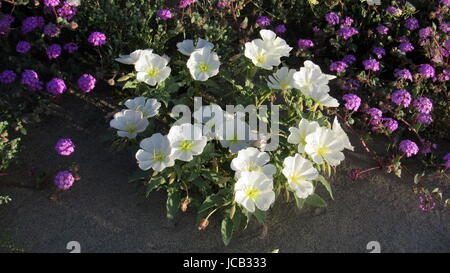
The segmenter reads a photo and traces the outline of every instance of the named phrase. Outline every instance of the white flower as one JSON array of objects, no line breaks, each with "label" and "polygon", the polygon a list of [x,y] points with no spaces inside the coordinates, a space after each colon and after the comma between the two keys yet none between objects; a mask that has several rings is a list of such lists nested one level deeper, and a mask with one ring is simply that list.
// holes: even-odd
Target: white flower
[{"label": "white flower", "polygon": [[185,124],[172,126],[167,136],[170,142],[170,144],[173,150],[173,154],[172,155],[174,159],[178,159],[184,161],[191,161],[194,155],[198,155],[202,153],[205,146],[207,142],[207,138],[202,135],[202,130],[200,126],[196,126],[188,123],[183,123]]},{"label": "white flower", "polygon": [[329,92],[330,88],[326,85],[323,85],[319,86],[314,86],[311,91],[309,95],[315,102],[321,106],[332,107],[337,107],[339,106],[339,102],[334,98],[330,96],[328,92]]},{"label": "white flower", "polygon": [[341,139],[337,137],[335,133],[331,130],[327,128],[318,128],[314,133],[310,134],[306,137],[306,143],[305,149],[306,153],[310,156],[315,163],[321,164],[325,161],[331,166],[335,166],[339,165],[341,161],[345,159],[344,155],[342,151],[344,147]]},{"label": "white flower", "polygon": [[143,113],[141,111],[131,110],[123,110],[114,115],[114,119],[109,122],[111,127],[120,130],[117,132],[120,137],[127,137],[131,139],[136,137],[138,133],[143,132],[148,125],[148,120],[143,117]]},{"label": "white flower", "polygon": [[298,144],[298,152],[302,154],[305,150],[306,142],[306,137],[310,134],[314,132],[319,128],[320,128],[319,124],[315,121],[309,121],[306,119],[301,119],[299,123],[298,128],[294,127],[289,127],[290,134],[287,139],[288,143],[294,144]]},{"label": "white flower", "polygon": [[281,63],[280,56],[275,54],[264,48],[263,41],[260,39],[256,39],[251,42],[247,42],[245,45],[244,55],[252,61],[255,66],[263,68],[263,69],[272,70],[273,66],[277,66]]},{"label": "white flower", "polygon": [[167,137],[160,134],[161,133],[157,133],[148,138],[143,139],[140,144],[141,149],[138,150],[136,154],[136,158],[138,161],[139,167],[143,170],[147,170],[151,168],[156,171],[163,171],[166,167],[170,167],[174,165],[174,160],[171,156],[172,149],[169,141]]},{"label": "white flower", "polygon": [[163,81],[169,77],[171,70],[171,68],[167,66],[169,60],[151,52],[150,54],[146,54],[141,57],[135,64],[135,68],[137,72],[137,80],[144,82],[152,86],[154,86],[158,83]]},{"label": "white flower", "polygon": [[265,49],[271,52],[271,54],[279,55],[279,57],[288,57],[290,52],[292,49],[292,47],[289,47],[284,39],[277,37],[275,33],[270,30],[264,29],[260,31],[260,35],[262,38],[263,44]]},{"label": "white flower", "polygon": [[230,120],[235,117],[231,114],[223,110],[220,106],[216,104],[207,105],[203,106],[198,110],[195,111],[193,115],[194,120],[198,122],[203,124],[203,135],[207,137],[209,141],[210,140],[215,138],[218,139],[217,128],[216,124],[223,124],[225,120]]},{"label": "white flower", "polygon": [[274,202],[275,198],[275,194],[273,190],[273,181],[262,173],[260,172],[243,172],[238,180],[235,185],[235,201],[243,206],[247,210],[252,213],[255,212],[255,205],[260,211],[265,211],[269,209],[270,205]]},{"label": "white flower", "polygon": [[366,0],[368,5],[381,5],[381,0]]},{"label": "white flower", "polygon": [[300,90],[305,96],[310,96],[312,89],[319,86],[327,85],[330,80],[336,78],[336,76],[326,74],[322,73],[322,72],[319,66],[310,61],[304,61],[304,67],[301,67],[300,70],[293,75],[295,85],[294,87]]},{"label": "white flower", "polygon": [[314,192],[314,187],[311,181],[315,180],[318,176],[318,172],[313,166],[311,162],[303,157],[299,154],[294,154],[296,155],[285,158],[284,163],[284,167],[282,171],[283,175],[287,178],[289,186],[294,190],[298,198],[305,199]]},{"label": "white flower", "polygon": [[252,131],[246,122],[235,117],[231,119],[226,119],[224,123],[216,124],[217,128],[216,127],[217,136],[222,146],[229,149],[231,153],[237,153],[241,150],[249,147],[252,141],[257,139],[257,135]]},{"label": "white flower", "polygon": [[283,67],[278,70],[272,75],[269,76],[269,80],[267,83],[270,88],[274,89],[287,90],[292,89],[295,83],[294,82],[293,76],[296,71],[295,69],[288,69],[287,67]]},{"label": "white flower", "polygon": [[354,147],[351,144],[349,139],[347,135],[340,125],[338,120],[336,116],[333,122],[332,129],[332,130],[335,134],[340,140],[343,144],[345,149],[347,149],[353,151],[354,151]]},{"label": "white flower", "polygon": [[129,65],[133,64],[133,65],[143,56],[147,54],[151,54],[153,51],[153,49],[143,49],[145,50],[138,49],[128,55],[120,55],[117,59],[116,57],[115,61],[125,64],[129,64]]},{"label": "white flower", "polygon": [[182,42],[177,43],[177,45],[178,51],[184,55],[189,56],[195,51],[199,49],[205,48],[209,48],[211,50],[213,49],[214,45],[211,43],[203,39],[199,38],[197,44],[195,48],[194,45],[193,40],[185,40]]},{"label": "white flower", "polygon": [[275,166],[271,164],[266,164],[270,161],[270,157],[266,152],[261,152],[257,149],[253,147],[250,147],[245,149],[238,152],[238,156],[232,160],[231,165],[231,169],[235,171],[235,178],[238,179],[240,178],[242,172],[261,172],[271,179],[276,172]]},{"label": "white flower", "polygon": [[74,6],[80,6],[81,4],[81,0],[67,0],[67,2]]},{"label": "white flower", "polygon": [[154,116],[158,114],[161,103],[159,103],[156,99],[150,98],[152,99],[147,99],[144,97],[137,97],[133,99],[129,99],[125,102],[125,106],[129,109],[140,111],[143,113],[143,117],[145,118],[149,118]]},{"label": "white flower", "polygon": [[214,76],[218,74],[219,70],[220,62],[217,53],[211,52],[209,48],[203,48],[198,50],[197,50],[191,54],[187,62],[187,66],[189,69],[191,76],[196,80],[205,81],[209,78]]}]

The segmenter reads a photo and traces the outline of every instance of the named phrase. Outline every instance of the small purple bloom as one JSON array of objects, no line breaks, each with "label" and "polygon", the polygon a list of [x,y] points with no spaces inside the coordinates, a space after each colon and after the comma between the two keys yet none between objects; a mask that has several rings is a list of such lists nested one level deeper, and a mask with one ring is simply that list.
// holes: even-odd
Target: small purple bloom
[{"label": "small purple bloom", "polygon": [[55,95],[59,95],[63,93],[66,89],[66,87],[65,82],[61,79],[57,78],[53,78],[52,80],[47,83],[46,87],[48,92]]},{"label": "small purple bloom", "polygon": [[172,14],[170,10],[168,9],[162,9],[158,11],[158,17],[163,20],[166,20],[172,18],[173,15]]},{"label": "small purple bloom", "polygon": [[399,41],[400,43],[404,43],[409,42],[409,41],[408,37],[404,36],[400,36],[402,37],[399,37]]},{"label": "small purple bloom", "polygon": [[304,50],[314,46],[314,45],[313,41],[305,39],[300,39],[299,38],[298,43],[299,48]]},{"label": "small purple bloom", "polygon": [[185,8],[198,1],[196,0],[180,0],[180,2],[178,6],[180,8]]},{"label": "small purple bloom", "polygon": [[432,34],[432,28],[430,27],[426,27],[419,30],[419,35],[421,39],[425,39],[431,36]]},{"label": "small purple bloom", "polygon": [[450,32],[450,22],[441,22],[439,26],[442,31],[446,33],[449,32]]},{"label": "small purple bloom", "polygon": [[344,18],[343,22],[343,26],[345,27],[349,27],[353,24],[354,20],[350,17],[349,18],[348,16]]},{"label": "small purple bloom", "polygon": [[393,15],[399,15],[401,12],[401,10],[395,7],[391,6],[390,5],[387,9],[386,7],[386,11],[389,13]]},{"label": "small purple bloom", "polygon": [[361,104],[361,100],[357,95],[353,94],[346,94],[341,98],[346,102],[345,105],[346,109],[347,109],[350,111],[357,111],[359,108]]},{"label": "small purple bloom", "polygon": [[376,108],[370,108],[366,110],[366,113],[370,115],[372,118],[373,119],[381,119],[382,117],[382,111],[380,109]]},{"label": "small purple bloom", "polygon": [[409,92],[403,89],[399,89],[401,90],[397,90],[391,95],[391,99],[396,105],[405,107],[405,108],[409,106],[411,102],[411,96]]},{"label": "small purple bloom", "polygon": [[420,74],[426,78],[433,78],[435,76],[435,72],[434,67],[428,64],[421,64],[418,70]]},{"label": "small purple bloom", "polygon": [[340,19],[338,15],[334,12],[330,12],[325,15],[325,19],[328,23],[328,24],[332,25],[336,25],[339,24]]},{"label": "small purple bloom", "polygon": [[17,76],[15,72],[11,70],[5,70],[0,73],[0,83],[4,84],[8,84],[12,83],[16,80],[16,76]]},{"label": "small purple bloom", "polygon": [[440,0],[440,3],[448,7],[450,7],[450,0]]},{"label": "small purple bloom", "polygon": [[410,18],[406,20],[404,25],[407,29],[411,30],[411,31],[419,28],[419,23],[417,19],[415,18]]},{"label": "small purple bloom", "polygon": [[58,44],[52,44],[47,48],[46,53],[49,59],[54,59],[58,58],[61,54],[61,50],[62,50],[60,45]]},{"label": "small purple bloom", "polygon": [[75,146],[71,139],[67,138],[61,138],[63,139],[59,139],[55,146],[55,149],[59,155],[65,156],[69,156],[71,154],[75,151]]},{"label": "small purple bloom", "polygon": [[436,203],[431,195],[426,195],[428,196],[419,196],[419,208],[423,211],[430,211],[434,209],[436,205]]},{"label": "small purple bloom", "polygon": [[344,62],[348,64],[349,65],[353,64],[356,60],[356,57],[354,55],[350,54],[349,54],[345,56],[344,56],[342,60]]},{"label": "small purple bloom", "polygon": [[376,58],[381,59],[385,54],[386,56],[386,53],[384,49],[385,48],[376,47],[373,49],[373,53],[378,57]]},{"label": "small purple bloom", "polygon": [[414,50],[414,46],[410,43],[408,42],[404,42],[406,43],[401,43],[399,46],[399,50],[404,53],[409,52]]},{"label": "small purple bloom", "polygon": [[331,72],[332,71],[335,71],[340,73],[346,71],[344,70],[348,67],[347,63],[346,63],[342,61],[337,61],[332,63],[331,63],[329,68]]},{"label": "small purple bloom", "polygon": [[228,7],[226,6],[230,3],[226,0],[219,0],[217,4],[218,9],[219,8],[223,8]]},{"label": "small purple bloom", "polygon": [[275,32],[279,34],[285,33],[287,30],[285,25],[284,24],[280,24],[275,27]]},{"label": "small purple bloom", "polygon": [[95,88],[96,79],[92,76],[88,74],[84,74],[78,79],[78,83],[77,81],[79,87],[84,93],[88,93],[89,92],[93,89]]},{"label": "small purple bloom", "polygon": [[432,102],[429,98],[425,97],[418,97],[420,98],[416,98],[413,102],[413,105],[418,112],[421,113],[428,114],[432,111],[433,107],[433,103]]},{"label": "small purple bloom", "polygon": [[394,72],[394,76],[401,79],[408,80],[412,82],[413,80],[411,72],[407,69],[395,69]]},{"label": "small purple bloom", "polygon": [[72,173],[71,172],[65,170],[65,171],[59,171],[55,177],[54,182],[57,187],[62,190],[66,190],[70,188],[73,184],[75,180],[75,179]]},{"label": "small purple bloom", "polygon": [[444,165],[446,168],[450,168],[450,153],[447,153],[443,158],[444,161],[446,161]]},{"label": "small purple bloom", "polygon": [[259,26],[269,26],[271,24],[271,20],[266,16],[261,16],[257,18],[256,23]]},{"label": "small purple bloom", "polygon": [[361,86],[360,82],[356,79],[351,78],[347,79],[343,85],[343,89],[350,91],[353,90],[358,90]]},{"label": "small purple bloom", "polygon": [[72,20],[74,16],[75,16],[77,11],[77,7],[71,3],[67,1],[65,1],[62,7],[58,8],[57,11],[57,15],[68,21]]},{"label": "small purple bloom", "polygon": [[383,126],[389,130],[390,132],[394,132],[398,127],[398,122],[395,120],[391,118],[383,118]]},{"label": "small purple bloom", "polygon": [[23,20],[21,29],[24,35],[38,28],[40,28],[44,26],[45,22],[43,17],[39,17],[34,16],[30,17],[27,17],[27,18]]},{"label": "small purple bloom", "polygon": [[399,149],[406,154],[406,157],[410,157],[418,153],[419,151],[419,149],[416,143],[410,140],[402,140],[399,145]]},{"label": "small purple bloom", "polygon": [[359,32],[358,29],[353,27],[343,27],[338,31],[338,35],[342,36],[344,40],[347,40],[353,36],[360,33]]},{"label": "small purple bloom", "polygon": [[27,53],[31,48],[31,44],[29,42],[23,41],[21,41],[17,43],[16,48],[16,52],[23,54]]},{"label": "small purple bloom", "polygon": [[364,60],[363,63],[365,70],[367,70],[378,71],[379,69],[379,64],[376,60],[372,59],[367,59],[369,60]]},{"label": "small purple bloom", "polygon": [[450,38],[448,39],[444,42],[444,45],[447,50],[450,50]]},{"label": "small purple bloom", "polygon": [[432,115],[428,114],[426,114],[420,113],[417,117],[417,122],[427,125],[431,124],[433,121]]},{"label": "small purple bloom", "polygon": [[38,91],[43,89],[43,84],[39,79],[38,75],[35,71],[31,70],[25,70],[22,74],[21,84],[27,85],[31,92],[32,91]]},{"label": "small purple bloom", "polygon": [[56,25],[52,23],[51,23],[44,26],[44,34],[52,38],[57,37],[60,33],[60,28]]},{"label": "small purple bloom", "polygon": [[316,35],[319,31],[320,33],[320,28],[318,26],[314,26],[312,29],[312,30]]},{"label": "small purple bloom", "polygon": [[55,7],[59,5],[60,4],[60,0],[44,0],[44,5],[48,7]]},{"label": "small purple bloom", "polygon": [[107,44],[106,43],[106,39],[107,39],[105,34],[100,32],[92,32],[89,36],[87,41],[95,46],[99,46]]},{"label": "small purple bloom", "polygon": [[389,29],[389,28],[383,25],[379,25],[376,29],[378,33],[382,35],[386,35],[388,33]]},{"label": "small purple bloom", "polygon": [[65,50],[69,53],[71,54],[77,51],[78,49],[78,48],[77,44],[73,42],[70,42],[64,45],[64,50]]}]

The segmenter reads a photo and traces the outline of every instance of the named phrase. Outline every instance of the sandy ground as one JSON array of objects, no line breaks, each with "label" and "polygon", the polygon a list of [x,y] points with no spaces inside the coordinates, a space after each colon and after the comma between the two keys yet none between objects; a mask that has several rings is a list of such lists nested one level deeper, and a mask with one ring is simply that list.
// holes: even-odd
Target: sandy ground
[{"label": "sandy ground", "polygon": [[[13,200],[10,204],[0,207],[0,252],[69,252],[65,245],[70,241],[79,241],[82,252],[269,252],[277,248],[281,252],[368,252],[365,247],[369,241],[379,241],[382,252],[450,252],[450,219],[448,211],[437,210],[423,213],[418,207],[418,197],[411,192],[412,181],[378,173],[369,175],[355,182],[348,179],[348,171],[353,168],[364,168],[370,166],[369,160],[358,147],[356,153],[346,153],[347,159],[332,180],[336,200],[328,200],[329,205],[327,209],[306,208],[300,212],[293,203],[278,202],[268,215],[268,236],[264,239],[259,239],[260,227],[254,222],[246,230],[236,234],[227,248],[223,245],[220,234],[219,219],[214,217],[207,229],[201,232],[196,229],[194,212],[181,213],[175,221],[169,222],[165,217],[165,194],[161,192],[152,193],[149,198],[144,198],[143,187],[128,183],[128,177],[137,169],[132,152],[114,150],[108,142],[102,142],[102,138],[109,133],[106,114],[111,110],[106,107],[99,107],[99,100],[94,98],[94,104],[87,104],[72,94],[60,99],[61,108],[58,115],[30,128],[28,136],[23,138],[23,149],[19,155],[26,166],[51,173],[59,165],[74,161],[80,164],[82,178],[69,191],[59,194],[57,200],[50,198],[53,190],[47,189],[38,191],[21,188],[0,186],[0,192],[11,196]],[[53,146],[60,137],[70,137],[77,145],[77,151],[70,158],[63,158],[54,153]],[[34,183],[35,179],[24,175],[19,175],[1,179],[28,184]]]}]

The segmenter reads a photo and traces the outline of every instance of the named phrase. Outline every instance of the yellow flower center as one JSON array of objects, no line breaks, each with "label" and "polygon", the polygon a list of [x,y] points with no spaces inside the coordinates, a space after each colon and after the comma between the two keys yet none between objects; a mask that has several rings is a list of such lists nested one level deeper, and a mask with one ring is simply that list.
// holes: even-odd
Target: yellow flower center
[{"label": "yellow flower center", "polygon": [[250,199],[255,200],[260,194],[260,190],[256,188],[252,187],[246,190],[246,196]]},{"label": "yellow flower center", "polygon": [[260,64],[261,64],[265,63],[266,59],[266,56],[262,55],[258,55],[257,57],[256,55],[256,62]]},{"label": "yellow flower center", "polygon": [[328,153],[329,149],[326,147],[320,147],[317,149],[317,153],[318,155],[323,157],[324,156]]},{"label": "yellow flower center", "polygon": [[153,68],[149,68],[147,71],[148,76],[152,78],[157,77],[159,73],[160,72],[158,68],[152,67]]},{"label": "yellow flower center", "polygon": [[182,142],[180,146],[180,149],[183,151],[188,151],[192,149],[193,143],[192,141],[185,140],[183,141]]},{"label": "yellow flower center", "polygon": [[127,124],[129,125],[126,125],[125,131],[131,134],[135,133],[137,130],[136,126],[132,124]]},{"label": "yellow flower center", "polygon": [[152,157],[153,160],[159,162],[163,162],[165,159],[165,154],[159,151],[155,151]]},{"label": "yellow flower center", "polygon": [[258,165],[254,163],[250,164],[248,164],[245,169],[246,171],[253,172],[253,171],[258,172],[262,170],[262,168]]},{"label": "yellow flower center", "polygon": [[198,65],[198,69],[202,72],[208,72],[210,68],[208,64],[204,62],[202,62]]},{"label": "yellow flower center", "polygon": [[301,181],[305,180],[304,177],[296,174],[293,175],[288,178],[292,181],[292,182],[296,184]]}]

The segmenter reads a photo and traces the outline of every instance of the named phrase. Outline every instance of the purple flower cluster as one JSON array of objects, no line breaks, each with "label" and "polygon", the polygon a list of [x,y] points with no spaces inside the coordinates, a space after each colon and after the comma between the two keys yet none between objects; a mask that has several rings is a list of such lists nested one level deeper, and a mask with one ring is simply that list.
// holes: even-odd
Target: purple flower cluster
[{"label": "purple flower cluster", "polygon": [[435,72],[434,67],[428,64],[422,64],[418,69],[419,72],[423,77],[428,78],[433,78],[435,76]]},{"label": "purple flower cluster", "polygon": [[266,16],[259,16],[256,21],[256,24],[259,26],[269,26],[271,24],[271,20]]},{"label": "purple flower cluster", "polygon": [[399,50],[404,53],[409,52],[414,50],[414,46],[409,42],[404,42],[399,45]]},{"label": "purple flower cluster", "polygon": [[389,28],[383,25],[379,25],[376,29],[378,33],[382,35],[386,35],[388,33],[389,29]]},{"label": "purple flower cluster", "polygon": [[441,22],[439,26],[439,27],[442,31],[446,33],[450,32],[450,22]]},{"label": "purple flower cluster", "polygon": [[386,8],[386,11],[391,14],[394,15],[399,15],[401,12],[402,11],[398,8],[391,6],[390,6]]},{"label": "purple flower cluster", "polygon": [[314,45],[313,41],[306,39],[300,39],[299,38],[298,43],[299,48],[304,50],[314,46]]},{"label": "purple flower cluster", "polygon": [[373,49],[373,53],[378,57],[376,58],[380,59],[384,56],[386,55],[385,49],[384,48],[376,47]]},{"label": "purple flower cluster", "polygon": [[78,79],[78,83],[77,81],[79,87],[84,93],[88,93],[89,92],[93,89],[95,88],[96,79],[92,76],[88,74],[84,74]]},{"label": "purple flower cluster", "polygon": [[44,31],[43,29],[44,34],[52,38],[56,37],[60,34],[60,30],[59,26],[56,25],[52,23],[51,23],[44,26]]},{"label": "purple flower cluster", "polygon": [[398,129],[398,122],[395,120],[391,118],[383,118],[383,125],[388,131],[393,132]]},{"label": "purple flower cluster", "polygon": [[46,53],[49,59],[54,59],[58,58],[61,54],[61,52],[62,50],[60,45],[58,44],[52,44],[47,48]]},{"label": "purple flower cluster", "polygon": [[345,56],[344,56],[342,60],[344,62],[349,65],[353,64],[356,60],[356,57],[354,55],[350,54],[349,54]]},{"label": "purple flower cluster", "polygon": [[61,79],[57,78],[53,78],[52,80],[47,83],[46,87],[48,92],[55,95],[59,95],[63,93],[66,89],[66,87],[65,82]]},{"label": "purple flower cluster", "polygon": [[446,161],[444,165],[446,168],[450,168],[450,153],[447,153],[443,158],[444,161]]},{"label": "purple flower cluster", "polygon": [[419,36],[421,39],[425,39],[431,36],[432,34],[432,28],[430,27],[426,27],[419,30]]},{"label": "purple flower cluster", "polygon": [[343,85],[343,89],[350,91],[354,90],[358,90],[361,86],[360,82],[356,79],[352,78],[350,78],[346,80]]},{"label": "purple flower cluster", "polygon": [[287,30],[285,25],[284,24],[280,24],[275,27],[275,32],[279,34],[285,33]]},{"label": "purple flower cluster", "polygon": [[[380,109],[376,108],[370,108],[366,110],[366,113],[370,115],[372,120],[371,123],[372,124],[377,124],[378,122],[382,117],[382,111]],[[372,122],[373,121],[375,122]]]},{"label": "purple flower cluster", "polygon": [[417,117],[417,122],[427,125],[431,124],[433,121],[432,115],[423,113],[420,113]]},{"label": "purple flower cluster", "polygon": [[60,4],[60,0],[44,0],[44,5],[48,7],[55,7],[59,5]]},{"label": "purple flower cluster", "polygon": [[180,0],[178,7],[181,8],[185,8],[198,1],[196,0]]},{"label": "purple flower cluster", "polygon": [[93,32],[89,35],[88,40],[88,42],[93,44],[95,46],[100,46],[106,44],[106,35],[100,32]]},{"label": "purple flower cluster", "polygon": [[75,146],[71,139],[67,138],[63,138],[59,139],[55,146],[55,149],[59,155],[64,156],[68,156],[74,152],[75,150]]},{"label": "purple flower cluster", "polygon": [[369,60],[365,60],[361,63],[363,63],[364,67],[365,70],[378,71],[379,71],[379,64],[376,60],[372,59],[367,59]]},{"label": "purple flower cluster", "polygon": [[27,18],[23,20],[21,29],[22,31],[22,33],[26,34],[28,33],[44,26],[45,22],[43,17],[35,16],[31,16],[33,17],[27,17]]},{"label": "purple flower cluster", "polygon": [[412,98],[411,99],[411,94],[407,91],[403,89],[399,89],[401,90],[396,90],[391,96],[391,98],[392,102],[399,106],[407,107],[410,105]]},{"label": "purple flower cluster", "polygon": [[19,54],[24,54],[28,52],[31,48],[31,44],[29,42],[23,41],[19,41],[16,46],[16,52],[21,53]]},{"label": "purple flower cluster", "polygon": [[348,64],[342,61],[337,61],[332,63],[331,63],[329,68],[331,72],[332,71],[335,71],[340,73],[345,71],[348,66]]},{"label": "purple flower cluster", "polygon": [[436,205],[436,203],[431,195],[426,195],[428,196],[419,196],[419,208],[423,211],[430,211],[434,209]]},{"label": "purple flower cluster", "polygon": [[407,29],[411,30],[411,31],[419,28],[419,23],[417,19],[415,18],[410,18],[406,20],[404,25]]},{"label": "purple flower cluster", "polygon": [[158,12],[158,17],[163,20],[166,20],[172,18],[173,15],[172,14],[170,10],[168,9],[160,9]]},{"label": "purple flower cluster", "polygon": [[62,190],[66,190],[70,188],[73,184],[75,180],[75,179],[72,173],[68,171],[64,170],[66,171],[61,171],[56,174],[54,181],[55,185]]},{"label": "purple flower cluster", "polygon": [[68,42],[70,43],[65,44],[63,48],[69,53],[71,54],[77,51],[78,49],[78,48],[77,44],[73,42]]},{"label": "purple flower cluster", "polygon": [[358,29],[354,27],[343,27],[338,31],[338,35],[342,36],[344,40],[347,40],[353,36],[359,33]]},{"label": "purple flower cluster", "polygon": [[402,140],[399,145],[399,149],[404,153],[406,154],[406,157],[410,157],[418,153],[419,151],[419,149],[416,143],[410,140]]},{"label": "purple flower cluster", "polygon": [[413,102],[413,105],[415,108],[419,113],[428,114],[432,111],[433,107],[433,103],[432,102],[429,98],[425,97],[418,97],[420,98],[416,98]]},{"label": "purple flower cluster", "polygon": [[328,24],[332,25],[336,25],[339,24],[340,18],[335,12],[330,12],[325,15],[325,19],[328,23]]},{"label": "purple flower cluster", "polygon": [[15,19],[14,17],[8,14],[4,14],[0,21],[0,35],[4,35],[10,32],[11,26]]},{"label": "purple flower cluster", "polygon": [[57,15],[68,21],[72,20],[74,16],[75,16],[77,11],[77,7],[71,3],[67,1],[65,1],[63,5],[59,8],[57,10]]},{"label": "purple flower cluster", "polygon": [[359,108],[361,104],[361,100],[357,95],[353,94],[346,94],[341,98],[346,102],[345,105],[346,109],[347,109],[350,111],[357,111]]},{"label": "purple flower cluster", "polygon": [[15,72],[11,70],[5,70],[0,73],[0,83],[4,84],[8,84],[12,83],[16,80],[16,76],[17,76]]},{"label": "purple flower cluster", "polygon": [[35,71],[31,70],[25,70],[22,74],[21,84],[27,85],[31,92],[32,91],[38,91],[43,89],[43,82],[40,81],[39,78],[38,74]]},{"label": "purple flower cluster", "polygon": [[410,82],[414,81],[413,80],[411,72],[407,69],[395,69],[394,72],[394,76],[400,79],[412,81]]}]

